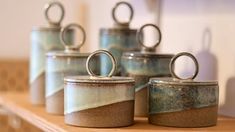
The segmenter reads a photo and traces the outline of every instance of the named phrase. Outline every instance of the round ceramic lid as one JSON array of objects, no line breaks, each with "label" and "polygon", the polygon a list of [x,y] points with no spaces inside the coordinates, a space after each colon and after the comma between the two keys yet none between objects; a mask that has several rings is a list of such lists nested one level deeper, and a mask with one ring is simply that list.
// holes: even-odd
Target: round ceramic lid
[{"label": "round ceramic lid", "polygon": [[[113,55],[109,52],[105,50],[97,50],[89,55],[86,62],[86,69],[88,73],[91,76],[71,76],[65,77],[64,81],[68,83],[68,82],[75,83],[134,83],[134,79],[130,77],[111,76],[115,73],[116,69],[116,61]],[[111,60],[112,64],[112,68],[109,74],[105,76],[100,76],[93,73],[90,67],[90,65],[89,63],[92,57],[93,57],[97,54],[101,54],[102,53],[108,56]]]},{"label": "round ceramic lid", "polygon": [[[64,27],[61,31],[60,35],[60,39],[65,48],[65,50],[63,51],[53,51],[46,53],[47,57],[57,57],[55,56],[64,57],[88,57],[89,55],[89,53],[81,53],[80,54],[79,49],[84,45],[86,38],[85,30],[78,24],[73,23],[71,24],[70,24]],[[83,35],[83,37],[80,43],[76,45],[66,43],[65,40],[65,32],[68,30],[72,30],[69,28],[74,27],[75,27],[81,30],[81,31]]]},{"label": "round ceramic lid", "polygon": [[61,28],[59,25],[59,27],[55,26],[56,27],[52,26],[41,26],[37,27],[34,27],[33,26],[32,31],[56,31],[60,32]]},{"label": "round ceramic lid", "polygon": [[[193,80],[197,75],[199,71],[199,65],[197,59],[191,54],[186,52],[182,52],[174,56],[171,60],[170,65],[169,63],[170,72],[173,78],[151,78],[149,82],[152,84],[159,84],[182,85],[218,85],[218,82],[216,81],[207,81],[201,80],[203,81],[197,80],[198,81]],[[178,57],[182,57],[180,56],[187,56],[191,58],[194,61],[196,69],[195,68],[195,73],[190,77],[186,78],[182,78],[177,75],[176,74],[174,70],[175,68],[175,62]]]},{"label": "round ceramic lid", "polygon": [[[153,24],[146,24],[144,25],[137,31],[136,38],[138,42],[138,43],[142,45],[142,49],[141,52],[127,52],[123,53],[122,57],[125,58],[131,59],[134,58],[171,58],[175,55],[171,54],[159,54],[155,53],[155,51],[156,47],[160,44],[162,36],[159,27]],[[144,29],[145,28],[147,27],[153,27],[158,33],[158,38],[157,42],[156,42],[151,46],[146,46],[146,44],[144,44],[143,39],[143,33],[142,33]]]},{"label": "round ceramic lid", "polygon": [[134,83],[134,79],[130,77],[122,77],[118,76],[106,77],[101,77],[85,76],[69,76],[64,78],[65,82],[74,83]]},{"label": "round ceramic lid", "polygon": [[136,29],[124,28],[101,28],[100,30],[100,34],[106,34],[110,35],[111,34],[128,34],[135,33],[138,31]]},{"label": "round ceramic lid", "polygon": [[78,51],[72,51],[68,52],[64,51],[53,51],[46,53],[46,56],[49,57],[83,57],[81,58],[85,57],[88,57],[90,53],[81,53]]},{"label": "round ceramic lid", "polygon": [[152,52],[127,52],[123,53],[122,57],[135,58],[149,58],[147,57],[152,58],[150,57],[159,58],[171,58],[175,55],[171,54],[159,54]]},{"label": "round ceramic lid", "polygon": [[216,81],[204,81],[196,80],[198,81],[189,79],[187,80],[182,80],[168,77],[166,78],[151,78],[149,82],[152,84],[160,84],[175,85],[218,85],[218,82]]}]

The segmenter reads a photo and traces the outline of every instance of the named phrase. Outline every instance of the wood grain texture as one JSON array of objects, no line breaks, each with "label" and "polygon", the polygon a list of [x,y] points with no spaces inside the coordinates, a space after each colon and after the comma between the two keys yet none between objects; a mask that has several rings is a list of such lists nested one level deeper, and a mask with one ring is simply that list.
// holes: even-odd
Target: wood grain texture
[{"label": "wood grain texture", "polygon": [[171,130],[178,131],[235,131],[235,118],[233,118],[221,116],[218,118],[218,122],[217,126],[212,127],[200,128],[184,128],[164,127],[152,125],[147,123],[147,118],[135,118],[135,124],[131,126],[127,127],[117,128],[110,128],[106,129],[102,128],[103,129],[95,128],[85,128],[66,125],[64,122],[64,118],[63,116],[59,116],[47,114],[44,107],[40,106],[34,106],[30,104],[29,99],[29,95],[27,92],[21,93],[16,93],[10,92],[12,93],[0,93],[0,105],[1,105],[7,109],[33,125],[34,125],[44,131],[57,132],[76,132],[80,131],[85,132],[110,132],[114,131],[135,132],[146,132],[167,131]]},{"label": "wood grain texture", "polygon": [[6,110],[1,107],[0,116],[0,131],[3,132],[42,132],[42,130],[36,127],[30,123],[24,120],[20,117],[11,112],[10,112]]},{"label": "wood grain texture", "polygon": [[29,62],[26,60],[19,60],[5,59],[1,59],[0,57],[0,91],[27,91],[28,86],[29,70],[28,72],[29,66]]}]

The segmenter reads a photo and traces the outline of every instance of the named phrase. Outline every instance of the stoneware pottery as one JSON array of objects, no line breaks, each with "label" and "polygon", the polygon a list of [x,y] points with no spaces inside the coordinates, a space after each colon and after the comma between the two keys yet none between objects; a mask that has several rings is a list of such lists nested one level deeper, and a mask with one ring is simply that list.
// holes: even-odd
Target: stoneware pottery
[{"label": "stoneware pottery", "polygon": [[[32,104],[41,105],[45,104],[45,64],[46,60],[45,53],[49,51],[58,50],[63,50],[64,48],[60,40],[59,36],[61,27],[60,24],[64,17],[64,9],[61,3],[57,2],[51,2],[45,5],[45,17],[49,24],[49,26],[43,27],[34,27],[31,33],[31,45],[30,66],[30,100]],[[54,6],[58,6],[61,10],[61,16],[59,20],[57,21],[53,21],[49,18],[48,13],[49,15],[49,9]],[[66,41],[68,42],[72,42],[73,40],[73,31],[69,30],[64,36]]]},{"label": "stoneware pottery", "polygon": [[[91,76],[69,76],[64,79],[65,81],[65,123],[70,125],[86,127],[122,127],[132,125],[134,121],[134,79],[129,77],[118,77],[112,76],[116,69],[116,62],[112,54],[105,50],[99,50],[92,53],[88,58],[86,64],[87,71]],[[93,73],[90,67],[90,59],[94,56],[99,53],[103,53],[110,57],[112,64],[113,64],[111,72],[106,76],[99,76]]]},{"label": "stoneware pottery", "polygon": [[[147,85],[150,77],[171,77],[170,72],[168,67],[171,59],[174,56],[171,54],[161,54],[155,53],[155,51],[156,47],[160,44],[161,40],[161,34],[160,30],[156,25],[150,24],[146,24],[141,27],[138,31],[136,37],[138,41],[142,46],[142,51],[140,52],[127,52],[123,53],[121,60],[122,68],[122,75],[125,76],[129,76],[134,78],[136,83],[135,84],[135,116],[147,116],[148,114],[148,90]],[[151,27],[155,28],[158,32],[159,34],[158,41],[151,47],[146,46],[143,42],[142,38],[141,38],[143,29],[147,27]]]},{"label": "stoneware pottery", "polygon": [[[64,115],[64,78],[65,76],[74,75],[87,75],[86,68],[86,60],[89,55],[89,53],[80,53],[79,50],[81,48],[85,41],[86,36],[84,30],[80,25],[72,23],[72,24],[67,25],[66,27],[61,30],[61,34],[60,36],[61,40],[64,45],[65,49],[64,51],[52,51],[48,53],[47,52],[46,71],[46,109],[47,113]],[[71,27],[76,27],[82,31],[83,37],[82,41],[77,45],[73,45],[65,42],[65,34]],[[96,62],[92,61],[91,63],[93,64],[93,69],[96,70]]]},{"label": "stoneware pottery", "polygon": [[[120,75],[121,69],[121,64],[120,64],[122,53],[125,51],[139,51],[140,49],[140,45],[137,43],[135,38],[137,30],[135,29],[131,29],[129,28],[129,24],[131,21],[133,17],[134,12],[132,7],[129,3],[125,2],[118,2],[114,7],[112,11],[112,16],[115,23],[114,27],[110,28],[104,28],[100,29],[100,38],[99,36],[100,42],[100,47],[101,49],[105,49],[112,53],[115,58],[117,61],[117,69],[114,75]],[[130,10],[130,14],[129,21],[125,22],[122,22],[118,20],[115,13],[117,8],[122,5],[126,5]],[[107,56],[102,55],[101,58],[101,74],[103,75],[107,75],[109,72],[112,66],[112,65]]]},{"label": "stoneware pottery", "polygon": [[[197,76],[199,67],[196,58],[191,54],[186,52],[182,52],[173,57],[170,64],[170,70],[173,78],[151,78],[149,84],[149,122],[152,124],[165,126],[182,127],[201,127],[212,126],[216,125],[217,121],[218,100],[219,88],[217,81],[194,81],[193,79]],[[184,79],[176,75],[174,70],[175,60],[181,56],[187,56],[193,59],[195,63],[196,67],[195,74],[188,78]]]}]

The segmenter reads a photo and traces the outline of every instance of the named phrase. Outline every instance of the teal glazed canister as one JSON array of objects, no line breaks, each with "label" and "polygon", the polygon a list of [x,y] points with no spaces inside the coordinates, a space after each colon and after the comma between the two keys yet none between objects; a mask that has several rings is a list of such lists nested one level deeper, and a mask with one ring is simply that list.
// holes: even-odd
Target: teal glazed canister
[{"label": "teal glazed canister", "polygon": [[[121,69],[121,62],[120,64],[122,53],[126,51],[138,51],[140,50],[140,46],[137,42],[135,38],[137,30],[135,29],[131,29],[129,26],[130,23],[133,17],[133,9],[131,5],[129,3],[125,2],[118,2],[115,6],[112,11],[112,16],[115,22],[115,24],[113,28],[104,28],[100,29],[100,36],[99,38],[100,48],[103,49],[107,50],[112,53],[117,61],[117,69],[116,73],[113,74],[116,75],[120,75]],[[116,17],[115,12],[117,8],[118,7],[122,5],[126,5],[130,10],[130,17],[128,22],[120,22]],[[101,56],[101,75],[107,75],[112,66],[112,65],[107,56]]]},{"label": "teal glazed canister", "polygon": [[[41,105],[45,104],[45,64],[46,60],[45,53],[49,51],[58,50],[62,50],[65,48],[64,47],[60,41],[60,37],[59,36],[61,27],[60,24],[63,19],[64,15],[64,9],[61,3],[57,2],[52,2],[45,5],[45,15],[49,25],[44,27],[34,27],[31,33],[31,44],[30,65],[30,99],[31,103],[37,105]],[[54,6],[58,6],[61,10],[61,16],[59,20],[57,21],[53,21],[49,18],[48,13],[49,15],[49,9]],[[65,38],[67,42],[69,42],[73,41],[73,31],[69,31],[65,34]]]},{"label": "teal glazed canister", "polygon": [[[89,55],[86,64],[87,71],[90,76],[68,76],[64,79],[65,83],[65,123],[71,125],[85,127],[107,128],[112,127],[122,127],[132,125],[134,122],[134,79],[130,77],[124,77],[112,76],[116,69],[116,63],[115,59],[111,53],[105,50],[98,50]],[[91,58],[97,54],[101,54],[102,53],[107,55],[111,60],[112,64],[112,68],[110,72],[107,76],[99,76],[96,74],[94,74],[90,67],[92,65],[90,62]]]},{"label": "teal glazed canister", "polygon": [[[191,54],[186,52],[182,52],[173,57],[170,64],[170,70],[173,78],[151,78],[149,84],[149,123],[157,125],[179,127],[203,127],[212,126],[216,125],[217,121],[218,101],[219,87],[217,81],[198,81],[192,80],[197,76],[199,69],[198,63],[195,57]],[[176,75],[174,70],[175,64],[175,60],[181,56],[187,56],[191,58],[195,62],[196,68],[195,73],[191,77],[187,78],[181,78],[177,75]]]},{"label": "teal glazed canister", "polygon": [[[134,78],[135,80],[135,116],[147,116],[148,114],[148,87],[147,89],[148,82],[151,77],[170,77],[171,75],[168,67],[171,59],[174,56],[171,54],[159,54],[155,53],[155,51],[156,47],[160,44],[161,40],[161,34],[160,30],[156,25],[150,24],[146,24],[141,27],[138,31],[137,35],[137,39],[142,46],[142,51],[140,52],[127,52],[123,53],[121,60],[122,68],[122,75],[125,76],[129,76]],[[159,33],[158,42],[155,43],[152,47],[146,46],[145,45],[142,40],[140,35],[143,30],[146,27],[151,27],[155,28],[158,32]]]},{"label": "teal glazed canister", "polygon": [[[55,114],[64,115],[64,78],[65,76],[78,75],[87,75],[86,68],[86,62],[87,58],[89,55],[89,53],[83,53],[79,52],[80,47],[81,48],[85,41],[86,37],[85,31],[80,25],[73,23],[72,23],[63,28],[60,35],[61,41],[64,45],[65,49],[64,51],[53,51],[49,52],[46,54],[47,58],[46,65],[46,110],[48,113]],[[71,27],[74,27],[79,28],[83,35],[83,38],[81,42],[77,45],[73,45],[65,42],[65,34]],[[91,68],[96,71],[96,65],[95,61],[91,61],[93,67]]]}]

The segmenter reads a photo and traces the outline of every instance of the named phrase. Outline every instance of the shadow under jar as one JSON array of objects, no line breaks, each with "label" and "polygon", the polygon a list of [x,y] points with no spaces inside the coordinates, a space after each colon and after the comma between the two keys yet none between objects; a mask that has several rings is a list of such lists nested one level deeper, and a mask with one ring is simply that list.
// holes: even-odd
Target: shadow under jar
[{"label": "shadow under jar", "polygon": [[[174,56],[171,54],[159,54],[155,53],[156,46],[160,44],[161,38],[161,34],[160,29],[156,26],[152,24],[147,24],[143,26],[142,26],[139,31],[138,29],[137,38],[140,44],[142,44],[142,51],[140,52],[125,52],[122,56],[121,62],[122,66],[122,75],[125,76],[133,77],[135,80],[135,116],[148,116],[148,88],[147,88],[149,80],[152,77],[170,77],[171,75],[168,67],[171,59]],[[143,43],[140,37],[140,35],[143,29],[148,26],[151,26],[155,28],[156,28],[159,33],[159,39],[157,43],[151,47],[146,47]]]},{"label": "shadow under jar", "polygon": [[[86,127],[122,127],[132,125],[134,121],[134,79],[127,77],[112,77],[112,75],[115,71],[116,67],[116,62],[113,56],[108,52],[104,50],[98,50],[90,55],[87,60],[86,66],[88,73],[92,76],[73,76],[65,78],[65,123],[70,125]],[[97,76],[90,70],[89,65],[90,58],[99,53],[103,53],[107,55],[111,58],[113,66],[112,70],[108,76]]]},{"label": "shadow under jar", "polygon": [[[217,81],[194,81],[193,79],[197,76],[198,72],[198,63],[195,57],[189,53],[183,52],[176,55],[171,61],[170,68],[173,78],[151,78],[149,84],[149,123],[157,125],[179,127],[201,127],[212,126],[216,125],[217,121],[218,101],[219,87]],[[184,55],[190,57],[193,59],[196,65],[196,71],[193,76],[186,79],[183,79],[177,76],[174,71],[174,66],[175,60],[179,57]]]},{"label": "shadow under jar", "polygon": [[[66,27],[62,29],[60,37],[61,37],[61,40],[65,47],[65,51],[55,51],[47,53],[46,74],[46,111],[51,114],[55,114],[64,115],[64,78],[65,76],[78,75],[89,75],[86,71],[86,60],[89,55],[89,53],[80,53],[79,50],[81,48],[85,41],[85,32],[83,28],[79,25],[73,23],[66,26]],[[70,31],[72,27],[76,27],[81,30],[83,34],[83,38],[82,42],[78,45],[66,44],[65,40],[64,39],[66,31]],[[93,61],[92,62],[93,66],[92,68],[96,70],[95,66],[97,62]]]}]

